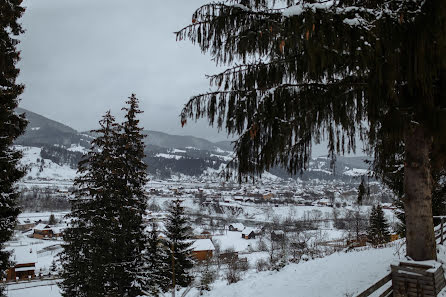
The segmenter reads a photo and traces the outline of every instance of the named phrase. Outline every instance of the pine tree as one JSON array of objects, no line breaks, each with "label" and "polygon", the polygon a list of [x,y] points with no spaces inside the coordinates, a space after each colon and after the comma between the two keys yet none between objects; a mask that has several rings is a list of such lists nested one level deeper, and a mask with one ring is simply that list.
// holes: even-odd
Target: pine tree
[{"label": "pine tree", "polygon": [[72,203],[72,225],[67,231],[64,238],[66,242],[61,258],[64,270],[62,286],[65,296],[138,296],[146,288],[144,255],[147,244],[147,237],[144,233],[143,217],[146,213],[147,197],[144,188],[147,181],[146,165],[143,161],[144,151],[142,128],[138,127],[139,121],[136,117],[141,112],[138,108],[138,101],[133,94],[127,102],[125,121],[118,125],[109,111],[100,122],[101,129],[93,131],[99,135],[92,143],[90,151],[79,164],[78,175],[75,181],[75,198]]},{"label": "pine tree", "polygon": [[57,221],[54,215],[55,214],[51,214],[49,218],[48,223],[50,225],[56,225],[57,223]]},{"label": "pine tree", "polygon": [[446,130],[446,7],[443,0],[386,1],[354,0],[333,1],[317,0],[233,0],[202,5],[192,16],[192,23],[177,33],[178,40],[187,38],[198,44],[203,52],[209,52],[216,63],[230,65],[224,72],[209,77],[213,91],[191,97],[182,112],[182,125],[190,118],[208,117],[210,123],[240,136],[235,145],[237,159],[236,166],[240,177],[252,174],[260,174],[274,166],[281,165],[294,174],[307,166],[311,156],[311,144],[326,137],[331,156],[355,149],[355,137],[358,132],[367,144],[366,150],[379,163],[397,156],[399,147],[403,145],[405,207],[407,228],[407,255],[415,260],[436,259],[436,253],[432,214],[432,166],[443,170],[446,166],[446,140],[443,136]]},{"label": "pine tree", "polygon": [[144,266],[142,270],[144,272],[142,281],[144,284],[145,290],[153,296],[159,296],[161,293],[169,290],[171,282],[169,277],[171,264],[169,266],[168,257],[165,245],[159,237],[158,227],[156,223],[153,221],[148,237],[147,245],[143,259]]},{"label": "pine tree", "polygon": [[358,188],[358,194],[357,201],[358,205],[362,205],[364,196],[366,194],[365,181],[364,176],[361,177],[361,182]]},{"label": "pine tree", "polygon": [[368,238],[374,245],[381,244],[388,242],[390,239],[389,226],[385,218],[383,210],[380,204],[376,205],[378,206],[373,206],[370,216],[370,223],[368,231]]},{"label": "pine tree", "polygon": [[170,287],[174,296],[177,285],[178,286],[185,287],[192,283],[192,277],[189,271],[193,266],[193,261],[191,257],[191,247],[193,243],[190,237],[192,233],[191,227],[189,225],[180,200],[174,200],[171,204],[169,209],[168,220],[165,227],[166,229],[166,243],[165,241],[167,252],[167,265],[169,265],[169,271]]},{"label": "pine tree", "polygon": [[63,270],[61,287],[63,297],[88,296],[106,296],[106,292],[110,292],[110,284],[108,280],[111,270],[111,264],[113,259],[111,249],[117,224],[113,212],[116,208],[113,191],[115,182],[114,173],[116,167],[116,138],[118,127],[113,116],[108,111],[100,122],[100,129],[91,132],[99,134],[92,142],[90,150],[78,165],[78,175],[74,182],[74,192],[75,198],[71,200],[70,227],[65,230],[64,237],[65,243],[60,257]]},{"label": "pine tree", "polygon": [[143,162],[145,145],[143,141],[145,136],[141,133],[143,129],[139,126],[138,114],[143,113],[139,109],[138,100],[133,93],[126,103],[129,106],[122,108],[126,113],[125,117],[126,119],[120,126],[120,132],[118,136],[117,151],[119,166],[115,173],[116,177],[116,183],[114,186],[116,190],[116,196],[115,200],[117,209],[118,227],[116,231],[117,236],[113,248],[115,252],[114,271],[110,277],[114,287],[117,288],[116,296],[137,296],[144,288],[144,283],[139,282],[144,265],[143,260],[143,253],[147,243],[147,238],[144,234],[145,225],[143,221],[147,206],[147,197],[144,187],[147,181],[147,165]]},{"label": "pine tree", "polygon": [[[9,259],[10,253],[4,250],[4,243],[9,240],[12,235],[19,209],[17,204],[18,190],[15,183],[24,176],[25,170],[19,165],[19,161],[22,155],[20,151],[13,149],[12,145],[15,139],[23,133],[27,124],[24,115],[19,115],[14,112],[19,102],[19,96],[23,92],[24,86],[16,83],[16,79],[19,73],[19,69],[16,66],[20,58],[19,51],[16,49],[19,42],[17,36],[24,32],[18,21],[25,10],[20,0],[0,2],[0,105],[0,215],[0,278],[4,279],[6,270],[9,266]],[[3,287],[0,286],[0,296],[4,296]]]}]

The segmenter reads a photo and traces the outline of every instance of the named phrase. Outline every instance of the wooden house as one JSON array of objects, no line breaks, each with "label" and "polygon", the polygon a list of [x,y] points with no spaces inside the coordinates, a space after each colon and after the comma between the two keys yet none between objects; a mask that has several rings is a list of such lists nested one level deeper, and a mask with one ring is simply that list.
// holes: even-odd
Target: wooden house
[{"label": "wooden house", "polygon": [[212,258],[215,248],[211,240],[209,239],[198,239],[193,243],[192,248],[192,252],[194,257],[199,261],[203,261]]},{"label": "wooden house", "polygon": [[63,236],[63,232],[65,228],[66,227],[62,227],[50,226],[46,224],[37,224],[33,229],[33,237],[39,239],[49,239],[61,237]]},{"label": "wooden house", "polygon": [[24,231],[32,229],[35,225],[35,222],[33,222],[28,219],[21,219],[19,218],[16,226],[15,229],[20,231]]},{"label": "wooden house", "polygon": [[252,228],[246,227],[248,228],[245,228],[242,232],[242,238],[247,239],[255,239],[256,234],[256,230]]},{"label": "wooden house", "polygon": [[35,278],[35,272],[36,268],[35,266],[37,262],[37,254],[35,248],[30,248],[27,246],[23,247],[15,247],[11,252],[11,262],[15,264],[7,270],[7,278],[6,276],[7,281],[18,280],[26,280],[30,279]]},{"label": "wooden house", "polygon": [[230,225],[229,226],[229,231],[237,231],[241,232],[245,227],[242,223],[234,223]]},{"label": "wooden house", "polygon": [[285,238],[285,234],[283,230],[274,230],[272,231],[271,232],[271,240],[276,241],[280,241],[284,239]]},{"label": "wooden house", "polygon": [[274,194],[272,193],[265,193],[267,194],[263,194],[263,199],[265,200],[269,200],[274,197]]},{"label": "wooden house", "polygon": [[33,237],[36,238],[41,239],[45,239],[52,238],[53,236],[53,231],[50,225],[44,224],[41,223],[41,224],[36,225],[33,229]]}]

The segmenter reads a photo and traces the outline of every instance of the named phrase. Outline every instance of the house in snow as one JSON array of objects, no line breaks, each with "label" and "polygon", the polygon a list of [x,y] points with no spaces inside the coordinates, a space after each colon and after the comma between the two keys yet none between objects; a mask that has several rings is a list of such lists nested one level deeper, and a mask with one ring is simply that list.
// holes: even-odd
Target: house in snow
[{"label": "house in snow", "polygon": [[65,227],[61,227],[51,226],[42,223],[37,225],[33,228],[33,233],[32,237],[34,238],[41,239],[48,239],[62,237]]},{"label": "house in snow", "polygon": [[196,239],[192,246],[192,251],[193,255],[197,260],[202,261],[212,258],[215,248],[211,240],[209,239],[198,239],[197,241]]},{"label": "house in snow", "polygon": [[263,195],[263,199],[266,200],[271,200],[272,197],[273,199],[274,195],[273,193],[266,193],[264,194]]},{"label": "house in snow", "polygon": [[46,224],[40,223],[33,228],[33,237],[39,239],[43,239],[52,238],[53,236],[53,232],[51,226],[50,226]]},{"label": "house in snow", "polygon": [[20,231],[24,231],[32,229],[35,225],[35,222],[34,222],[29,219],[18,218],[17,220],[17,224],[15,228],[15,229]]},{"label": "house in snow", "polygon": [[27,246],[14,247],[11,251],[11,255],[10,259],[13,264],[7,271],[7,281],[16,280],[24,280],[36,277],[35,274],[37,259],[37,255],[36,248],[31,248]]},{"label": "house in snow", "polygon": [[241,232],[245,227],[242,223],[234,223],[230,225],[229,226],[229,231],[237,231]]},{"label": "house in snow", "polygon": [[256,234],[256,230],[254,228],[246,227],[242,232],[242,238],[247,239],[255,239]]},{"label": "house in snow", "polygon": [[284,239],[285,238],[285,234],[283,230],[273,230],[271,233],[271,240],[276,241],[280,241]]}]

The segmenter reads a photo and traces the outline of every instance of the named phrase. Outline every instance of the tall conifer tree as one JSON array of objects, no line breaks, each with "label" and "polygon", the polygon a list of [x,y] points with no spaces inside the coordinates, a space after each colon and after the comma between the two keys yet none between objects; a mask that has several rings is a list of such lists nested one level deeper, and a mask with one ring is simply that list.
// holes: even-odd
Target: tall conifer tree
[{"label": "tall conifer tree", "polygon": [[113,246],[117,223],[113,214],[116,210],[114,187],[115,183],[116,157],[116,138],[118,127],[113,116],[108,111],[100,122],[100,129],[91,132],[99,134],[92,142],[90,150],[79,164],[78,169],[78,175],[74,183],[75,190],[74,192],[75,198],[71,200],[71,225],[65,232],[63,250],[61,257],[63,271],[62,275],[63,281],[61,285],[64,297],[87,296],[104,296],[111,288],[108,278],[111,272],[110,264],[113,258],[111,247]]},{"label": "tall conifer tree", "polygon": [[214,90],[192,97],[182,111],[182,125],[190,118],[208,117],[211,124],[215,123],[229,133],[241,135],[235,145],[239,175],[258,173],[280,164],[294,174],[307,165],[311,156],[311,144],[325,136],[329,143],[329,150],[332,155],[355,149],[355,136],[358,132],[367,144],[367,150],[379,162],[400,153],[399,148],[403,145],[404,171],[404,199],[407,228],[407,254],[414,260],[436,259],[436,254],[432,215],[432,167],[445,169],[446,125],[446,7],[443,0],[386,1],[356,0],[329,1],[321,0],[232,0],[202,5],[192,16],[192,23],[177,33],[177,39],[188,39],[198,44],[203,52],[210,52],[217,64],[232,65],[226,71],[209,77]]},{"label": "tall conifer tree", "polygon": [[370,222],[368,230],[368,239],[374,244],[380,244],[388,242],[390,238],[389,226],[386,219],[382,208],[380,204],[376,205],[378,206],[373,206],[370,216]]},{"label": "tall conifer tree", "polygon": [[147,247],[144,254],[143,264],[144,264],[143,270],[144,272],[143,277],[141,281],[144,282],[144,286],[149,294],[155,297],[169,290],[171,283],[169,275],[171,266],[168,257],[166,247],[163,241],[160,239],[157,224],[153,222],[148,236]]},{"label": "tall conifer tree", "polygon": [[166,241],[165,242],[168,256],[166,259],[169,266],[169,271],[168,275],[170,280],[170,287],[174,297],[175,291],[177,286],[184,287],[190,285],[192,281],[192,277],[189,270],[193,267],[193,263],[191,247],[193,243],[191,239],[192,230],[184,213],[184,209],[180,200],[176,200],[171,203],[169,210],[168,219],[165,228]]},{"label": "tall conifer tree", "polygon": [[75,181],[75,198],[72,202],[72,225],[67,231],[64,238],[66,242],[61,258],[64,269],[62,287],[64,296],[137,296],[146,289],[147,284],[144,257],[148,238],[144,232],[143,217],[146,211],[147,199],[144,189],[147,180],[146,165],[143,161],[144,149],[142,130],[138,125],[139,121],[136,117],[141,112],[138,108],[138,101],[133,94],[127,102],[125,121],[118,125],[109,111],[100,122],[101,129],[94,131],[99,136],[93,140],[91,150],[79,164],[78,175]]},{"label": "tall conifer tree", "polygon": [[[0,220],[0,278],[4,278],[6,269],[9,267],[9,258],[10,254],[4,250],[4,244],[12,235],[19,209],[17,205],[18,191],[15,183],[25,175],[24,168],[20,168],[19,161],[21,157],[21,153],[11,147],[15,139],[24,132],[27,122],[23,115],[17,115],[14,111],[19,102],[19,96],[23,92],[24,86],[16,83],[16,79],[19,73],[19,70],[16,65],[20,58],[19,52],[17,48],[18,41],[17,36],[24,32],[18,21],[26,9],[21,5],[22,0],[0,1],[0,112]],[[0,287],[0,296],[3,296],[3,288]]]},{"label": "tall conifer tree", "polygon": [[147,196],[144,188],[147,181],[147,165],[143,162],[145,145],[143,141],[145,136],[141,133],[143,129],[139,126],[138,114],[143,113],[139,108],[138,100],[133,93],[126,102],[127,106],[122,109],[126,112],[125,120],[120,126],[120,132],[117,139],[117,156],[120,167],[116,169],[115,178],[116,183],[114,187],[116,194],[115,200],[117,211],[116,217],[118,221],[114,246],[115,259],[114,271],[111,277],[114,287],[118,289],[117,296],[137,296],[144,288],[145,282],[140,282],[142,273],[144,275],[144,261],[143,254],[147,244],[148,239],[144,231],[145,225],[143,221],[147,206]]}]

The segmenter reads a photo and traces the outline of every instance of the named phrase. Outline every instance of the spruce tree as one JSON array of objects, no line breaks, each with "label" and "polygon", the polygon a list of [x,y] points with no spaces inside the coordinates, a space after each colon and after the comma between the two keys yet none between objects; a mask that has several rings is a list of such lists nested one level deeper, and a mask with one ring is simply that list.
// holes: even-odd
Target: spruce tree
[{"label": "spruce tree", "polygon": [[147,237],[144,233],[145,225],[143,221],[147,206],[147,196],[144,187],[147,181],[147,165],[143,162],[145,145],[143,141],[145,136],[141,133],[143,129],[139,126],[138,114],[143,113],[139,108],[138,100],[133,93],[126,102],[127,106],[122,109],[126,112],[125,120],[120,126],[120,132],[117,139],[117,155],[119,166],[114,173],[116,183],[114,184],[116,209],[117,226],[116,235],[113,248],[115,257],[114,261],[113,272],[110,277],[114,287],[117,288],[116,296],[137,296],[144,288],[144,282],[140,282],[144,266],[143,259],[143,255],[147,242]]},{"label": "spruce tree", "polygon": [[216,63],[231,66],[223,72],[209,77],[213,90],[192,97],[183,108],[181,121],[183,125],[190,119],[208,117],[210,123],[226,129],[227,133],[240,135],[235,145],[238,175],[260,174],[272,167],[281,165],[294,174],[307,166],[311,156],[311,144],[326,137],[331,156],[356,149],[355,137],[358,133],[365,142],[367,151],[379,162],[399,153],[398,148],[403,145],[405,206],[407,229],[407,255],[415,260],[436,259],[436,254],[432,215],[432,167],[442,169],[446,168],[446,140],[443,136],[446,130],[446,7],[443,0],[386,1],[354,0],[333,1],[317,0],[232,0],[202,5],[192,16],[192,23],[177,33],[177,40],[188,39],[198,44],[203,52],[209,52]]},{"label": "spruce tree", "polygon": [[147,246],[143,256],[143,276],[141,280],[144,284],[145,290],[153,296],[158,296],[163,292],[168,291],[171,283],[169,275],[171,266],[168,261],[168,257],[166,247],[162,240],[159,237],[158,226],[154,221],[151,225],[151,229],[148,235]]},{"label": "spruce tree", "polygon": [[116,167],[116,138],[118,127],[113,116],[108,111],[100,122],[100,129],[91,131],[99,135],[91,142],[91,148],[78,165],[78,175],[74,182],[74,199],[71,200],[70,227],[65,230],[64,237],[65,243],[60,257],[63,270],[61,287],[63,297],[88,296],[105,296],[111,288],[108,277],[112,271],[110,264],[113,260],[111,248],[114,240],[117,223],[113,214],[115,210],[114,199],[114,186],[115,182],[114,173]]},{"label": "spruce tree", "polygon": [[[19,41],[17,37],[24,32],[18,21],[25,10],[20,0],[0,1],[0,104],[0,212],[0,278],[4,279],[6,270],[9,266],[9,259],[10,253],[4,250],[4,243],[9,240],[12,235],[19,209],[17,204],[18,190],[15,183],[24,176],[25,170],[18,164],[22,154],[12,147],[14,140],[24,132],[27,122],[23,115],[19,115],[14,112],[19,102],[19,97],[25,86],[15,83],[20,70],[16,66],[20,58],[19,52],[17,48]],[[2,287],[0,285],[0,296],[4,295]]]},{"label": "spruce tree", "polygon": [[165,234],[167,238],[165,242],[167,251],[167,264],[169,267],[169,272],[168,274],[170,282],[170,287],[174,296],[177,285],[178,286],[183,287],[190,285],[193,280],[189,270],[193,267],[193,263],[191,247],[193,243],[191,239],[192,230],[184,213],[184,209],[181,204],[181,200],[174,200],[169,207],[169,212],[166,225],[165,226],[166,230]]},{"label": "spruce tree", "polygon": [[65,296],[137,296],[146,289],[144,254],[147,244],[147,237],[144,232],[143,216],[146,214],[147,198],[144,188],[147,181],[146,165],[143,161],[144,155],[143,135],[137,117],[141,112],[138,108],[138,101],[133,94],[127,102],[125,121],[118,125],[109,111],[100,122],[101,128],[92,132],[100,135],[92,141],[92,146],[89,152],[79,164],[78,175],[75,181],[75,198],[72,202],[72,226],[66,231],[64,249],[61,258],[64,269],[62,287]]},{"label": "spruce tree", "polygon": [[358,188],[358,194],[357,201],[358,205],[362,205],[364,196],[366,194],[365,181],[364,176],[361,177],[361,182]]},{"label": "spruce tree", "polygon": [[368,238],[374,245],[381,244],[388,242],[390,239],[389,226],[385,218],[383,210],[380,204],[376,205],[378,206],[373,206],[370,216],[370,223],[368,231]]}]

